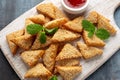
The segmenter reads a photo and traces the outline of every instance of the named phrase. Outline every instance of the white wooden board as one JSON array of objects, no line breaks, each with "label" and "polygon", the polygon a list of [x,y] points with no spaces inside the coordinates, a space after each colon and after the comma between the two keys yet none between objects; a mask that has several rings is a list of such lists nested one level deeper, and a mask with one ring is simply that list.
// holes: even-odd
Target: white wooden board
[{"label": "white wooden board", "polygon": [[[114,12],[118,5],[119,7],[120,3],[120,0],[90,0],[89,6],[88,7],[85,13],[83,14],[86,15],[87,15],[89,11],[95,10],[111,20],[111,24],[116,28],[117,32],[117,34],[113,37],[112,37],[108,40],[104,49],[104,54],[101,56],[88,61],[82,60],[80,61],[82,66],[83,66],[83,70],[82,73],[74,80],[83,80],[89,76],[91,74],[97,69],[106,61],[119,49],[120,49],[120,29],[116,26],[113,16],[114,16]],[[20,78],[20,79],[25,80],[30,80],[28,79],[24,79],[24,75],[28,68],[27,67],[23,62],[19,56],[19,54],[17,54],[17,55],[13,57],[8,46],[6,39],[6,34],[8,34],[12,32],[23,28],[24,26],[25,18],[29,17],[29,16],[37,14],[35,7],[31,9],[16,19],[8,25],[2,30],[0,32],[0,45],[1,49],[3,52],[8,61],[11,65]],[[62,10],[60,0],[46,0],[43,2],[42,3],[48,2],[52,2],[58,7]],[[72,16],[74,16],[73,14]],[[59,80],[61,80],[60,78]]]}]

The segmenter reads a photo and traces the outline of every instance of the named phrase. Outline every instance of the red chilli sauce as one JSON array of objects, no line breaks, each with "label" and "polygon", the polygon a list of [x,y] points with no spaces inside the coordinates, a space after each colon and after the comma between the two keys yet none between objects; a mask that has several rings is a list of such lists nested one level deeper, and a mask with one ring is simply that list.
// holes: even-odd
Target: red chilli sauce
[{"label": "red chilli sauce", "polygon": [[86,2],[86,0],[64,0],[65,4],[72,8],[79,8],[83,6]]}]

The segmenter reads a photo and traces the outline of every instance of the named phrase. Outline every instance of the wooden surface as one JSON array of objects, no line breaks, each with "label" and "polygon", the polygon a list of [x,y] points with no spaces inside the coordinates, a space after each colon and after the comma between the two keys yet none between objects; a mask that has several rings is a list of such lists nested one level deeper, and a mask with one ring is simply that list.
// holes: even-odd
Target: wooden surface
[{"label": "wooden surface", "polygon": [[[27,10],[34,6],[35,5],[41,1],[39,0],[1,0],[0,3],[0,29],[1,29],[10,22],[16,18]],[[119,60],[120,55],[120,51],[118,51],[112,58],[92,75],[86,80],[120,80],[119,73],[120,75],[120,58]],[[2,52],[0,52],[1,53],[0,56],[0,80],[19,80],[19,79],[11,68],[10,66],[2,54]],[[118,23],[119,20],[120,22],[120,7],[119,9],[116,13],[115,17]],[[120,24],[119,25],[120,27]]]}]

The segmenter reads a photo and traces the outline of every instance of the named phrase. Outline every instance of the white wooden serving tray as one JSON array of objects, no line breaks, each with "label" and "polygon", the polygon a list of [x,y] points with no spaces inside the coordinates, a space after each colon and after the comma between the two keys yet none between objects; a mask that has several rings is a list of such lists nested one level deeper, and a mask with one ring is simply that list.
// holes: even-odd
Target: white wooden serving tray
[{"label": "white wooden serving tray", "polygon": [[[91,74],[97,69],[105,62],[119,49],[120,49],[120,30],[115,23],[114,19],[113,15],[114,17],[114,12],[116,8],[120,5],[120,0],[90,0],[89,6],[88,7],[84,15],[87,15],[89,11],[95,10],[96,11],[103,15],[111,20],[111,24],[116,28],[117,32],[117,33],[114,37],[108,38],[110,39],[106,41],[106,46],[104,48],[104,52],[102,56],[98,57],[88,61],[82,60],[80,62],[83,68],[82,72],[78,77],[77,76],[75,80],[83,80],[89,76]],[[1,49],[3,52],[8,61],[17,74],[20,78],[22,80],[31,80],[31,79],[24,79],[24,75],[28,68],[27,67],[24,63],[19,56],[19,54],[15,55],[17,56],[12,56],[12,55],[8,46],[6,39],[6,34],[8,34],[14,31],[22,29],[24,26],[25,18],[29,17],[29,16],[37,14],[37,12],[34,6],[33,8],[26,12],[22,15],[16,19],[8,25],[2,30],[0,32],[0,45]],[[46,0],[41,3],[40,4],[48,2],[52,2],[53,3],[62,10],[60,0]],[[35,80],[33,78],[32,80]],[[60,78],[59,80],[61,80]]]}]

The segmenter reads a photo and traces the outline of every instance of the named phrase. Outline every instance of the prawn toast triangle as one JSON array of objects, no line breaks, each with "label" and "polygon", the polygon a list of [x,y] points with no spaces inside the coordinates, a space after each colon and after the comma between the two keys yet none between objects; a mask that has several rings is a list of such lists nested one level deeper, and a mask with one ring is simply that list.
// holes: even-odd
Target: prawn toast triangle
[{"label": "prawn toast triangle", "polygon": [[89,47],[85,44],[81,42],[77,42],[77,44],[80,50],[82,55],[85,59],[89,59],[98,55],[101,55],[103,53],[102,49],[101,49],[94,47]]},{"label": "prawn toast triangle", "polygon": [[67,59],[78,58],[80,58],[82,56],[80,52],[73,46],[71,44],[67,43],[63,48],[56,58],[56,61]]},{"label": "prawn toast triangle", "polygon": [[59,29],[54,35],[51,40],[53,41],[51,42],[65,42],[74,40],[80,38],[82,36],[80,34],[72,32],[68,30],[64,29]]},{"label": "prawn toast triangle", "polygon": [[44,54],[44,50],[36,50],[34,51],[26,51],[22,52],[21,57],[25,63],[26,63],[31,67],[35,65],[43,55]]},{"label": "prawn toast triangle", "polygon": [[79,75],[82,70],[82,67],[80,66],[57,66],[57,70],[64,79],[65,80],[72,80],[78,75]]},{"label": "prawn toast triangle", "polygon": [[105,46],[105,42],[97,37],[96,35],[92,35],[94,36],[90,38],[89,36],[88,38],[88,32],[84,30],[83,33],[83,38],[85,43],[89,46],[104,47]]},{"label": "prawn toast triangle", "polygon": [[9,45],[11,51],[13,55],[15,55],[17,51],[18,47],[16,44],[11,41],[11,40],[15,38],[23,35],[24,34],[24,30],[20,30],[15,32],[14,32],[7,35],[6,38]]},{"label": "prawn toast triangle", "polygon": [[54,68],[55,60],[57,53],[58,48],[58,44],[51,44],[49,48],[45,51],[45,53],[43,57],[43,62],[47,69],[52,72]]},{"label": "prawn toast triangle", "polygon": [[29,48],[31,47],[34,40],[34,36],[24,35],[19,37],[18,37],[11,40],[11,41],[17,45],[21,48],[25,50],[31,49]]},{"label": "prawn toast triangle", "polygon": [[44,24],[45,22],[45,16],[41,14],[39,14],[37,15],[31,16],[29,19],[35,23],[38,24]]},{"label": "prawn toast triangle", "polygon": [[41,4],[36,7],[36,8],[39,14],[40,13],[44,14],[44,15],[49,17],[53,19],[63,18],[63,17],[67,18],[65,14],[55,6],[51,3],[47,3],[45,4]]},{"label": "prawn toast triangle", "polygon": [[43,66],[44,65],[40,63],[38,64],[32,68],[27,71],[25,75],[25,78],[38,78],[45,77],[49,77],[53,74]]},{"label": "prawn toast triangle", "polygon": [[59,27],[67,22],[67,19],[65,18],[58,18],[60,19],[56,19],[49,22],[44,25],[46,27],[44,28],[49,28],[49,29],[57,27]]},{"label": "prawn toast triangle", "polygon": [[36,7],[36,8],[39,14],[40,13],[41,13],[45,15],[50,17],[51,18],[55,19],[55,18],[54,5],[52,3],[49,3],[45,4],[41,4]]},{"label": "prawn toast triangle", "polygon": [[64,27],[75,32],[80,32],[78,33],[82,32],[82,21],[84,18],[80,16],[80,17],[73,19],[75,20],[69,21],[63,25]]}]

